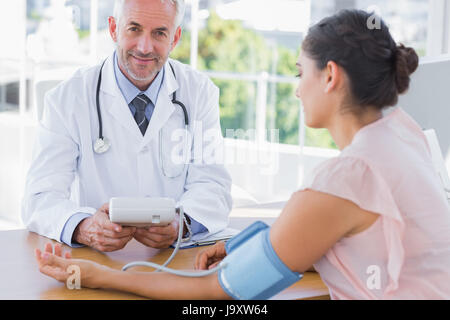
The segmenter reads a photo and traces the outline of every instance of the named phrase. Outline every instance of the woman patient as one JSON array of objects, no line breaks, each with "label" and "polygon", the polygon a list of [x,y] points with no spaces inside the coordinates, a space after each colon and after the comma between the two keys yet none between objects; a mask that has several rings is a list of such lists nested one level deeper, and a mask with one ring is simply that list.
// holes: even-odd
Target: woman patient
[{"label": "woman patient", "polygon": [[[269,239],[276,256],[290,271],[302,273],[314,267],[328,287],[332,299],[450,299],[450,211],[446,196],[435,173],[426,139],[417,123],[400,108],[382,112],[388,107],[396,105],[399,95],[408,89],[411,75],[418,66],[418,57],[414,50],[395,43],[385,23],[381,22],[381,29],[370,30],[366,25],[371,14],[362,11],[346,10],[323,20],[311,28],[302,45],[302,49],[297,65],[300,78],[297,95],[303,102],[306,125],[313,128],[327,128],[341,151],[340,156],[324,162],[315,169],[298,192],[294,193],[279,217],[270,229]],[[70,276],[66,271],[69,265],[78,265],[81,270],[81,285],[85,287],[115,289],[157,299],[226,299],[230,297],[215,274],[200,278],[185,278],[165,273],[125,272],[108,268],[89,261],[72,259],[69,253],[63,254],[60,245],[47,244],[44,252],[35,249],[40,272],[64,282]],[[219,243],[201,252],[196,258],[195,269],[209,269],[226,257],[225,244]]]}]

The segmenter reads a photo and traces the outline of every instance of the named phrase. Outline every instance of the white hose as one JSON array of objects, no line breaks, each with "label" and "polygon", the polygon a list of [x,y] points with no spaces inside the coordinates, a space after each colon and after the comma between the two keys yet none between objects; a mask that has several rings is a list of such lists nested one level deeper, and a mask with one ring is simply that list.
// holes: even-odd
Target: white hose
[{"label": "white hose", "polygon": [[[154,272],[158,272],[162,271],[181,276],[188,277],[203,277],[212,274],[225,267],[225,264],[220,264],[216,267],[212,269],[204,271],[190,272],[183,271],[169,268],[166,267],[173,259],[177,253],[180,247],[182,240],[184,220],[184,215],[183,208],[181,207],[177,209],[177,213],[179,213],[179,225],[178,238],[176,243],[175,248],[171,255],[166,261],[163,265],[145,261],[138,261],[129,263],[125,265],[122,269],[123,272],[132,267],[139,266],[145,266],[155,268]],[[186,240],[189,241],[191,236],[191,232],[189,232],[189,238]]]}]

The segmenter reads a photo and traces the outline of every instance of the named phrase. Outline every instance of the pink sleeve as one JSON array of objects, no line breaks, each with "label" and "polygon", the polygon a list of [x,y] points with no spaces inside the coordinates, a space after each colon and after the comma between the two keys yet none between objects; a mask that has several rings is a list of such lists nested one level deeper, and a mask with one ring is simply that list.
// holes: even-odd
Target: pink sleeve
[{"label": "pink sleeve", "polygon": [[363,209],[380,215],[388,256],[388,261],[387,265],[390,282],[386,289],[385,294],[387,295],[398,288],[398,282],[404,259],[404,250],[402,242],[405,224],[403,219],[393,197],[390,189],[382,175],[378,172],[365,160],[353,157],[338,157],[329,160],[318,166],[306,180],[300,190],[308,189],[328,194],[351,201]]}]

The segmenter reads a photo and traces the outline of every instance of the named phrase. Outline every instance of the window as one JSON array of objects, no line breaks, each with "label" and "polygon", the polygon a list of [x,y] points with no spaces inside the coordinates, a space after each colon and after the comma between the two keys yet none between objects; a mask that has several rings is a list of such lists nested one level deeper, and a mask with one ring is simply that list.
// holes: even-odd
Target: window
[{"label": "window", "polygon": [[[305,128],[302,120],[301,103],[294,95],[297,84],[295,65],[301,42],[311,24],[344,8],[377,9],[388,24],[396,40],[416,49],[421,56],[447,52],[450,41],[449,27],[450,4],[445,0],[201,0],[186,0],[187,5],[182,40],[171,56],[208,74],[221,90],[220,105],[223,134],[226,135],[226,129],[256,129],[258,138],[269,139],[269,130],[279,130],[279,143],[334,148],[334,144],[325,131],[315,131]],[[109,55],[115,47],[109,36],[107,18],[113,12],[114,0],[26,0],[26,8],[22,8],[19,1],[0,4],[2,38],[7,37],[9,46],[0,52],[0,111],[18,110],[22,96],[22,110],[34,112],[33,90],[34,84],[49,73],[64,70],[67,75],[81,66],[92,64]],[[26,21],[24,29],[9,27],[21,20],[25,10]]]},{"label": "window", "polygon": [[395,1],[381,0],[374,1],[372,0],[316,0],[312,2],[311,22],[314,23],[327,16],[335,13],[342,9],[359,9],[377,12],[388,25],[393,36],[396,41],[415,48],[421,56],[425,55],[427,43],[428,25],[428,19],[430,3],[429,0],[399,0]]},{"label": "window", "polygon": [[19,109],[20,86],[21,80],[26,82],[24,62],[25,64],[24,53],[24,43],[25,23],[19,24],[16,21],[22,21],[20,14],[24,8],[20,1],[8,2],[4,1],[0,3],[0,31],[1,37],[3,44],[0,53],[0,112],[17,112]]},{"label": "window", "polygon": [[[305,127],[302,122],[301,103],[294,97],[297,80],[293,77],[295,73],[295,63],[298,56],[301,42],[311,24],[342,9],[366,9],[375,10],[380,13],[390,28],[396,41],[415,48],[422,57],[426,54],[427,44],[429,0],[376,1],[370,0],[272,0],[201,1],[191,0],[185,22],[184,42],[176,50],[172,56],[187,63],[192,62],[192,55],[195,55],[195,67],[209,74],[221,90],[220,106],[221,110],[221,121],[224,135],[227,129],[249,129],[253,123],[258,135],[269,137],[268,131],[272,129],[279,130],[280,143],[328,148],[337,148],[326,130],[314,130]],[[195,33],[196,41],[191,41],[191,32]],[[255,88],[254,94],[250,94],[249,88]],[[190,17],[196,17],[194,23]],[[249,119],[253,114],[254,120]]]},{"label": "window", "polygon": [[[197,3],[190,0],[191,6],[189,12],[192,17],[197,17],[196,21],[189,20],[190,16],[186,16],[184,37],[190,39],[194,32],[197,44],[192,41],[182,43],[171,56],[188,62],[194,53],[196,67],[209,75],[221,91],[220,102],[222,130],[225,137],[228,129],[256,130],[256,134],[246,136],[248,140],[260,139],[271,140],[271,130],[279,130],[279,142],[299,145],[300,102],[295,97],[295,87],[297,82],[295,65],[298,55],[301,38],[307,29],[309,18],[309,1],[266,1],[262,7],[260,1],[255,0],[245,1],[201,1]],[[296,11],[301,13],[301,20],[297,16]],[[194,26],[198,26],[198,30],[193,30]],[[194,44],[197,50],[191,50]]]}]

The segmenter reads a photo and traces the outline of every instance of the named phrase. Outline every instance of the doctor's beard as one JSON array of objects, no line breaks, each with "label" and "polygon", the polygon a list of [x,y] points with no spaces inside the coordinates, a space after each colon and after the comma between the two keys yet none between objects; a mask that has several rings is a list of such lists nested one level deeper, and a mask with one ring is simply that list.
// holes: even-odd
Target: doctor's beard
[{"label": "doctor's beard", "polygon": [[[168,57],[165,59],[158,55],[153,53],[143,54],[139,52],[132,50],[128,50],[122,62],[123,67],[128,75],[134,80],[143,82],[152,81],[161,70],[164,64]],[[132,64],[130,60],[132,56],[143,59],[155,59],[155,66],[151,69],[147,71],[147,69],[142,69],[148,72],[148,74],[139,74],[132,68]],[[121,58],[119,53],[119,61]]]}]

